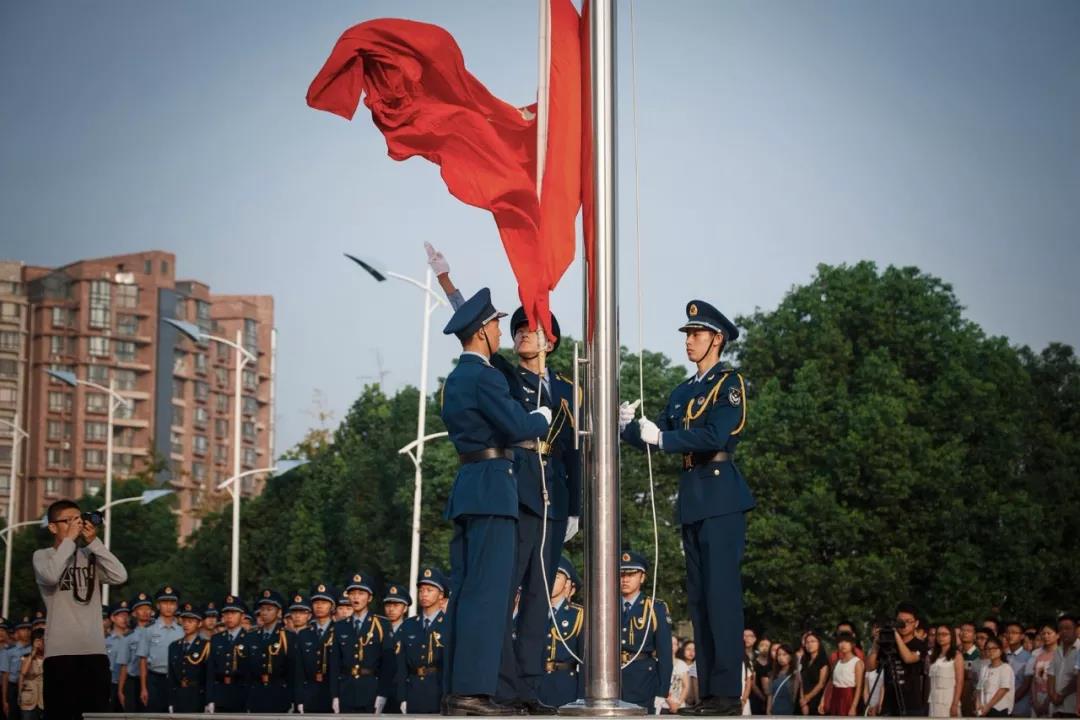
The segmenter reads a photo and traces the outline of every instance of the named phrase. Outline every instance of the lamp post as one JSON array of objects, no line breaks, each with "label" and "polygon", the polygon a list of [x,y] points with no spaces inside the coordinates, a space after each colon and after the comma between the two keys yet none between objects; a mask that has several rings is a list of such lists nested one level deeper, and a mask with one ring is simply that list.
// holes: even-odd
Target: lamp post
[{"label": "lamp post", "polygon": [[[12,434],[12,448],[10,460],[11,465],[9,483],[9,495],[7,515],[8,528],[17,517],[17,500],[18,484],[17,480],[18,448],[20,442],[28,438],[29,434],[19,426],[19,415],[17,411],[11,421],[0,419],[0,425],[9,428]],[[12,560],[12,552],[11,543],[8,543],[5,552],[5,581],[3,595],[3,616],[7,617],[9,613],[10,585],[8,581],[10,577]]]},{"label": "lamp post", "polygon": [[[427,385],[429,350],[430,320],[432,313],[440,306],[447,306],[446,302],[432,290],[432,270],[427,269],[424,283],[410,277],[394,272],[381,269],[369,260],[363,260],[347,253],[345,256],[360,266],[379,282],[385,282],[388,277],[397,279],[421,289],[424,293],[424,301],[422,319],[422,332],[420,358],[420,372],[417,429],[417,439],[414,444],[416,451],[408,452],[414,464],[414,489],[409,587],[415,582],[419,569],[422,487],[422,459],[425,440],[427,392]],[[414,598],[408,614],[413,617],[417,611],[417,599]],[[411,446],[407,446],[398,452],[404,453]]]},{"label": "lamp post", "polygon": [[[111,377],[107,387],[88,380],[79,380],[73,372],[45,369],[49,376],[73,387],[81,385],[105,392],[109,396],[107,420],[105,502],[103,506],[105,510],[105,536],[103,540],[106,547],[110,547],[111,537],[111,518],[113,471],[113,442],[115,411],[118,406],[130,407],[130,401],[120,395],[115,389],[115,382]],[[102,594],[103,602],[107,604],[109,597],[109,586],[104,584]]]},{"label": "lamp post", "polygon": [[[212,340],[232,347],[235,352],[235,365],[233,427],[233,478],[241,476],[241,455],[242,371],[245,366],[256,361],[256,356],[242,345],[242,329],[237,328],[235,341],[205,333],[196,324],[163,317],[165,322],[196,342],[204,342]],[[232,517],[232,540],[233,554],[232,573],[230,581],[232,595],[239,595],[239,540],[240,494],[238,489],[231,493],[233,498]]]}]

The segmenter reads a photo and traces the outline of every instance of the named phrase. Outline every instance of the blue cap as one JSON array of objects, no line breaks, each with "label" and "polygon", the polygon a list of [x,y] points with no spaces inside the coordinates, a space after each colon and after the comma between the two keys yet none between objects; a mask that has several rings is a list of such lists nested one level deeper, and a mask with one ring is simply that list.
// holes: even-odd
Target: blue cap
[{"label": "blue cap", "polygon": [[505,317],[505,313],[498,312],[491,303],[490,290],[486,287],[481,289],[458,308],[444,328],[443,333],[447,335],[454,334],[461,340],[465,340],[476,332],[485,324],[494,319]]},{"label": "blue cap", "polygon": [[0,629],[10,632],[13,628],[10,622],[6,618],[0,617]]},{"label": "blue cap", "polygon": [[358,589],[366,591],[370,594],[374,595],[369,579],[364,573],[356,572],[350,579],[346,585],[344,593],[347,594],[350,590]]},{"label": "blue cap", "polygon": [[32,627],[36,627],[40,625],[45,625],[47,621],[46,618],[46,611],[41,609],[35,611],[32,622]]},{"label": "blue cap", "polygon": [[733,341],[739,337],[739,330],[731,321],[712,305],[701,300],[692,300],[687,304],[686,309],[687,321],[678,329],[683,332],[695,329],[705,329],[724,334],[725,342]]},{"label": "blue cap", "polygon": [[152,606],[151,600],[148,594],[144,592],[138,592],[131,600],[129,604],[130,611],[142,606]]},{"label": "blue cap", "polygon": [[337,600],[338,596],[333,587],[325,583],[318,583],[310,592],[309,597],[312,602],[316,600],[325,600],[337,605]]},{"label": "blue cap", "polygon": [[178,616],[181,618],[192,618],[202,620],[203,616],[201,609],[193,603],[188,601],[181,604],[179,609]]},{"label": "blue cap", "polygon": [[121,613],[130,613],[130,609],[131,609],[129,601],[125,600],[121,600],[110,605],[109,616],[115,615]]},{"label": "blue cap", "polygon": [[219,617],[219,612],[218,607],[216,603],[212,601],[206,603],[203,607],[202,612],[204,617]]},{"label": "blue cap", "polygon": [[[523,306],[519,306],[514,312],[511,317],[510,324],[510,328],[512,335],[522,325],[528,325],[528,319]],[[555,336],[553,344],[552,353],[557,350],[561,341],[561,329],[555,316],[552,312],[550,315],[552,330]]]},{"label": "blue cap", "polygon": [[421,569],[419,577],[417,579],[417,586],[426,584],[436,587],[446,595],[448,588],[448,583],[447,579],[441,570],[433,566],[427,566]]},{"label": "blue cap", "polygon": [[582,585],[581,580],[575,568],[570,560],[565,556],[561,556],[557,568],[557,572],[563,573],[574,585],[579,587]]},{"label": "blue cap", "polygon": [[170,585],[166,585],[157,591],[154,598],[155,602],[166,600],[178,601],[179,597],[178,593],[174,587]]},{"label": "blue cap", "polygon": [[279,593],[271,589],[264,589],[259,594],[258,600],[256,602],[256,608],[260,607],[263,605],[273,605],[280,609],[284,609],[285,604],[284,599]]},{"label": "blue cap", "polygon": [[297,592],[292,597],[291,602],[288,608],[289,612],[296,610],[311,612],[312,608],[309,600],[301,593]]},{"label": "blue cap", "polygon": [[22,615],[17,622],[13,628],[17,630],[22,629],[28,629],[32,628],[33,623],[33,619],[31,615]]},{"label": "blue cap", "polygon": [[221,605],[221,612],[235,611],[244,614],[248,614],[247,608],[241,598],[231,595],[227,595]]},{"label": "blue cap", "polygon": [[637,571],[648,572],[648,564],[643,555],[631,550],[624,550],[621,556],[620,572],[626,572]]},{"label": "blue cap", "polygon": [[387,587],[385,595],[383,599],[383,603],[395,602],[402,603],[406,605],[412,605],[412,600],[405,587],[399,584],[394,583],[390,583]]}]

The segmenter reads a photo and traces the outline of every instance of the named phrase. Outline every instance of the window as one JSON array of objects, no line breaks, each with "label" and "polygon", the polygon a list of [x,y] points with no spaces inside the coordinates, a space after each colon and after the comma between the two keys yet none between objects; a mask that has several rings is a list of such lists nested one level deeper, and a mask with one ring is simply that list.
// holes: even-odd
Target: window
[{"label": "window", "polygon": [[209,421],[209,412],[205,407],[197,406],[194,410],[194,424],[200,428],[205,427]]},{"label": "window", "polygon": [[254,440],[256,435],[254,422],[248,421],[244,421],[242,424],[242,435],[245,440]]},{"label": "window", "polygon": [[46,450],[46,460],[49,467],[69,468],[71,464],[71,451],[53,447],[48,447]]},{"label": "window", "polygon": [[97,336],[93,336],[89,338],[89,355],[97,357],[107,357],[110,355],[109,348],[109,338]]},{"label": "window", "polygon": [[228,422],[224,419],[219,418],[215,419],[214,430],[215,435],[222,438],[226,436],[228,432]]},{"label": "window", "polygon": [[208,399],[209,393],[209,384],[200,380],[195,382],[195,396],[197,400],[204,401]]},{"label": "window", "polygon": [[71,412],[73,405],[73,396],[69,393],[54,391],[50,391],[48,395],[48,405],[49,411],[58,412]]},{"label": "window", "polygon": [[111,292],[111,282],[104,280],[92,280],[90,286],[90,304],[92,308],[107,308],[110,306]]},{"label": "window", "polygon": [[115,341],[115,351],[116,359],[123,362],[136,362],[136,346],[134,342],[130,341]]},{"label": "window", "polygon": [[173,399],[184,399],[186,387],[186,381],[179,378],[172,378],[172,384],[173,388],[172,395]]},{"label": "window", "polygon": [[68,422],[56,420],[47,420],[47,438],[54,441],[65,440],[70,440],[72,433],[72,424]]},{"label": "window", "polygon": [[67,308],[61,307],[51,307],[51,325],[55,328],[66,328],[70,326],[71,316],[70,312]]},{"label": "window", "polygon": [[197,372],[201,373],[205,373],[207,370],[207,357],[205,353],[196,353],[194,357],[195,359],[195,368]]},{"label": "window", "polygon": [[19,332],[11,331],[0,331],[0,350],[17,351],[20,349],[21,341],[21,335]]},{"label": "window", "polygon": [[193,479],[201,484],[205,481],[207,475],[205,463],[197,462],[192,462],[192,475]]},{"label": "window", "polygon": [[215,367],[215,379],[218,386],[228,386],[228,381],[229,371],[223,367]]},{"label": "window", "polygon": [[13,359],[0,359],[0,377],[16,377],[18,374],[18,362]]},{"label": "window", "polygon": [[134,336],[138,335],[140,322],[137,316],[129,314],[119,314],[117,317],[117,334],[124,336]]},{"label": "window", "polygon": [[229,412],[229,396],[223,393],[217,393],[215,396],[215,400],[216,412],[220,414],[224,414]]},{"label": "window", "polygon": [[135,412],[135,407],[134,409],[135,401],[128,398],[128,402],[123,404],[118,405],[114,411],[114,417],[117,419],[133,419]]},{"label": "window", "polygon": [[218,360],[228,360],[230,353],[231,348],[227,345],[218,341],[216,344],[216,355]]},{"label": "window", "polygon": [[138,304],[138,287],[134,285],[118,285],[116,289],[118,307],[129,308],[135,308]]},{"label": "window", "polygon": [[124,453],[114,455],[114,467],[117,473],[130,474],[132,470],[134,461],[134,457],[132,454]]},{"label": "window", "polygon": [[16,388],[10,387],[0,387],[0,403],[14,403],[17,399],[17,393]]},{"label": "window", "polygon": [[186,356],[183,351],[178,350],[174,352],[173,371],[174,374],[186,374],[186,365],[185,360]]},{"label": "window", "polygon": [[172,432],[170,437],[171,451],[172,454],[183,455],[183,437],[178,433]]},{"label": "window", "polygon": [[256,399],[249,396],[244,396],[242,399],[242,411],[244,415],[252,415],[257,412],[258,406]]},{"label": "window", "polygon": [[0,305],[0,318],[7,321],[16,321],[20,319],[21,316],[19,304],[7,302],[2,302]]},{"label": "window", "polygon": [[46,495],[54,496],[62,494],[63,484],[63,479],[55,477],[48,477],[44,479],[44,491]]},{"label": "window", "polygon": [[0,283],[0,294],[15,295],[20,295],[22,292],[22,288],[21,283],[12,281],[4,281]]},{"label": "window", "polygon": [[85,421],[84,428],[84,437],[86,441],[105,441],[107,438],[107,430],[108,426],[106,422],[94,421]]},{"label": "window", "polygon": [[89,393],[85,396],[86,400],[86,411],[93,413],[104,413],[108,412],[108,398],[105,394],[99,393]]},{"label": "window", "polygon": [[124,447],[135,447],[136,443],[136,432],[135,428],[125,428],[118,434],[117,441],[117,445]]},{"label": "window", "polygon": [[152,260],[146,259],[144,262],[144,274],[150,275],[153,271],[153,265]]},{"label": "window", "polygon": [[172,405],[172,426],[182,427],[184,423],[184,409],[182,406]]},{"label": "window", "polygon": [[243,387],[248,390],[255,390],[258,385],[258,381],[256,373],[250,370],[244,370],[242,378]]},{"label": "window", "polygon": [[105,453],[101,448],[84,449],[84,464],[87,469],[102,469],[105,465]]},{"label": "window", "polygon": [[102,385],[107,385],[109,381],[109,367],[102,365],[89,365],[87,368],[87,380]]},{"label": "window", "polygon": [[12,452],[12,448],[9,444],[5,446],[0,446],[0,463],[9,464],[11,459]]},{"label": "window", "polygon": [[246,466],[254,466],[256,462],[257,458],[256,451],[252,448],[244,448],[242,457],[243,459],[243,464]]},{"label": "window", "polygon": [[135,371],[128,369],[118,369],[114,371],[115,388],[118,390],[131,391],[136,389],[137,377]]},{"label": "window", "polygon": [[258,352],[257,345],[258,341],[257,324],[255,320],[249,319],[244,319],[243,340],[243,345],[245,349],[254,354]]},{"label": "window", "polygon": [[65,336],[50,336],[50,355],[64,355],[67,345]]},{"label": "window", "polygon": [[215,445],[214,456],[215,463],[221,464],[227,462],[227,445],[219,443]]},{"label": "window", "polygon": [[91,306],[89,316],[89,325],[93,328],[111,328],[111,313],[109,307],[95,307]]},{"label": "window", "polygon": [[85,479],[83,482],[84,495],[85,494],[91,497],[95,497],[100,494],[102,487],[102,481],[97,479]]},{"label": "window", "polygon": [[208,450],[208,440],[206,435],[194,435],[193,442],[194,453],[198,455],[205,455]]},{"label": "window", "polygon": [[[10,477],[6,474],[0,473],[0,491],[4,492],[8,492],[10,489]],[[0,517],[6,518],[6,507],[1,509],[0,510]]]},{"label": "window", "polygon": [[169,268],[169,264],[167,260],[162,260],[160,263],[160,274],[164,275],[168,274]]}]

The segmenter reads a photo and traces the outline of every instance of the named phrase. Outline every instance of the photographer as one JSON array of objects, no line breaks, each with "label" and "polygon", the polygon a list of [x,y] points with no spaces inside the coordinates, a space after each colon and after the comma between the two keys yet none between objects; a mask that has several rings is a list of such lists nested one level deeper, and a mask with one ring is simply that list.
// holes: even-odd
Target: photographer
[{"label": "photographer", "polygon": [[926,714],[924,689],[927,642],[916,637],[918,622],[917,610],[909,603],[901,603],[897,609],[894,627],[886,624],[874,633],[874,643],[867,660],[867,668],[872,671],[881,668],[884,699],[882,714],[892,716],[921,716]]},{"label": "photographer", "polygon": [[53,547],[36,550],[33,556],[35,576],[46,606],[48,621],[45,638],[44,683],[43,693],[50,720],[67,720],[81,717],[84,712],[108,712],[111,675],[105,648],[100,615],[102,583],[121,584],[128,578],[125,568],[97,537],[100,515],[96,513],[83,514],[75,503],[69,500],[60,500],[50,505],[47,515],[49,531],[54,535]]}]

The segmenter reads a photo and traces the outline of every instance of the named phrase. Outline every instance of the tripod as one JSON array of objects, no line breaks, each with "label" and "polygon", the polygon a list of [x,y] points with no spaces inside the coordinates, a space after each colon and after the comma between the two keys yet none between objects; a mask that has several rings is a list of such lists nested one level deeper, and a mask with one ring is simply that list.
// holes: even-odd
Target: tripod
[{"label": "tripod", "polygon": [[[896,648],[883,648],[879,646],[878,655],[878,665],[880,670],[870,690],[869,697],[873,698],[877,688],[884,678],[886,678],[884,693],[891,688],[893,693],[892,699],[894,704],[889,708],[895,711],[896,716],[906,716],[906,703],[899,686],[896,667],[899,657]],[[864,712],[864,716],[868,714],[870,707],[869,702]],[[883,703],[883,708],[890,707],[888,703]]]}]

